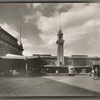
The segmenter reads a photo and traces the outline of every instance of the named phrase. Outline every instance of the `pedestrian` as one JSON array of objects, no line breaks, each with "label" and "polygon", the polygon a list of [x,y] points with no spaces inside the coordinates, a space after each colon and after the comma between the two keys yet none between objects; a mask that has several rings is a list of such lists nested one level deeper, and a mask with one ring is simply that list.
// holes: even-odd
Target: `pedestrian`
[{"label": "pedestrian", "polygon": [[98,68],[96,66],[95,71],[96,78],[98,75]]},{"label": "pedestrian", "polygon": [[57,68],[56,73],[57,75],[59,72]]},{"label": "pedestrian", "polygon": [[4,72],[1,72],[1,76],[4,77]]},{"label": "pedestrian", "polygon": [[95,70],[94,68],[91,72],[91,75],[93,79],[97,79],[97,75]]}]

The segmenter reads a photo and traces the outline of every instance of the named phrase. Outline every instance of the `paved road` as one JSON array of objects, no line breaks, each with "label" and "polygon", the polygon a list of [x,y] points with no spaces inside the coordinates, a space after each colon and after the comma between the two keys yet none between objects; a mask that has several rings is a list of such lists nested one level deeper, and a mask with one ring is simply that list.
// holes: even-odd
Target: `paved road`
[{"label": "paved road", "polygon": [[100,94],[100,81],[99,79],[95,80],[92,79],[86,75],[78,75],[74,77],[64,76],[49,76],[41,77],[25,78],[0,78],[0,96],[99,96]]}]

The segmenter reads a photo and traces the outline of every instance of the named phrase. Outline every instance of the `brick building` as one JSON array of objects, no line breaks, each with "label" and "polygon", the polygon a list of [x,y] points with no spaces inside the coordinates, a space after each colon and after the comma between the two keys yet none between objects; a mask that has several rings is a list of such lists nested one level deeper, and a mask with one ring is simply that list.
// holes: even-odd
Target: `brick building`
[{"label": "brick building", "polygon": [[0,56],[5,56],[7,54],[13,54],[18,55],[22,55],[23,49],[23,48],[22,44],[18,45],[17,40],[18,42],[17,38],[14,37],[7,32],[2,28],[0,26]]}]

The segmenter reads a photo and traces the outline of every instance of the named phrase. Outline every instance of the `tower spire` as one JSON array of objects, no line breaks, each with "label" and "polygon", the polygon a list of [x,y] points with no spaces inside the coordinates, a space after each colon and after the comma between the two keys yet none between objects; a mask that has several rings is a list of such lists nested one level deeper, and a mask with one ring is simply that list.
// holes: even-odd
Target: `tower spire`
[{"label": "tower spire", "polygon": [[59,29],[61,29],[61,12],[60,15],[60,25]]}]

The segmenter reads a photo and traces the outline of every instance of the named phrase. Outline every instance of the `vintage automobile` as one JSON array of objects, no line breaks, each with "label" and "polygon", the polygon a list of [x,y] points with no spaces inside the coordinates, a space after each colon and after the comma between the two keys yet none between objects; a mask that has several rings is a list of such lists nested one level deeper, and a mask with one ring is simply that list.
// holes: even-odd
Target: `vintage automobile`
[{"label": "vintage automobile", "polygon": [[68,69],[69,75],[75,75],[75,67],[73,66],[69,66]]},{"label": "vintage automobile", "polygon": [[18,75],[19,77],[19,71],[17,70],[10,70],[11,76],[17,77]]}]

